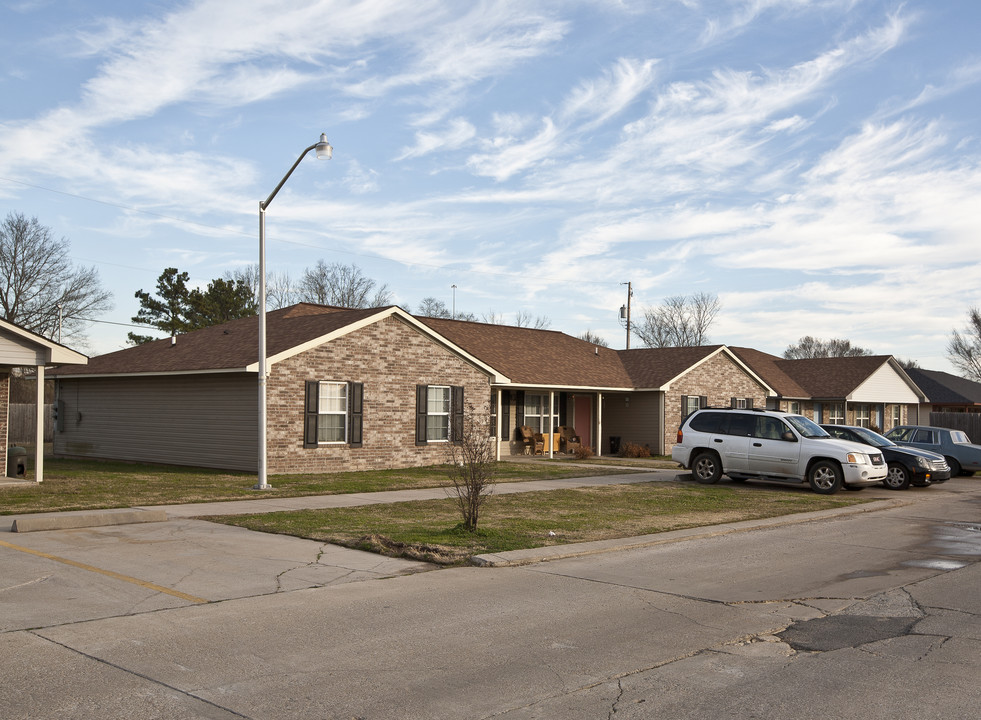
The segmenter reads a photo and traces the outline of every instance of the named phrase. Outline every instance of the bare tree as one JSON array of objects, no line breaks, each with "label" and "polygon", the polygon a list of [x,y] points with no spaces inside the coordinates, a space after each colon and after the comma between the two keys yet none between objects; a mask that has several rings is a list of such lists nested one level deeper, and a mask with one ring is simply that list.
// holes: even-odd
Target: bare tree
[{"label": "bare tree", "polygon": [[349,308],[361,308],[378,307],[390,304],[393,296],[386,284],[379,286],[374,280],[365,276],[357,265],[328,264],[320,259],[314,267],[306,269],[299,283],[298,292],[300,301]]},{"label": "bare tree", "polygon": [[488,434],[489,415],[478,413],[472,403],[467,403],[463,416],[462,436],[457,443],[449,444],[450,463],[449,476],[453,486],[446,491],[454,499],[461,514],[464,529],[472,533],[477,531],[480,512],[492,491],[492,482],[495,466],[495,453],[492,441]]},{"label": "bare tree", "polygon": [[443,301],[430,296],[423,298],[416,314],[424,317],[441,318],[451,318],[452,314]]},{"label": "bare tree", "polygon": [[981,309],[974,307],[968,311],[969,324],[962,334],[955,329],[948,344],[948,358],[953,366],[964,377],[981,382]]},{"label": "bare tree", "polygon": [[784,351],[783,357],[787,359],[801,359],[839,357],[849,357],[868,356],[872,354],[869,350],[857,346],[853,346],[849,340],[835,338],[827,341],[809,336],[803,336],[797,344],[791,345]]},{"label": "bare tree", "polygon": [[604,347],[609,347],[608,342],[588,329],[577,337],[577,338],[592,344]]},{"label": "bare tree", "polygon": [[0,301],[4,319],[51,339],[80,338],[87,321],[112,309],[112,294],[103,289],[96,268],[74,267],[69,258],[70,244],[66,239],[55,240],[49,227],[40,224],[36,217],[26,218],[23,214],[10,212],[0,226]]},{"label": "bare tree", "polygon": [[515,317],[514,325],[518,327],[531,327],[535,329],[545,330],[551,328],[551,321],[549,317],[543,315],[533,316],[529,313],[522,311],[518,311]]},{"label": "bare tree", "polygon": [[[285,271],[281,273],[267,273],[266,284],[266,301],[267,309],[273,310],[289,306],[300,302],[299,293],[291,276]],[[252,289],[253,294],[258,302],[259,279],[259,264],[252,264],[247,266],[225,273],[225,279],[237,283],[243,283]]]},{"label": "bare tree", "polygon": [[673,296],[665,299],[661,306],[645,308],[641,321],[633,325],[632,332],[648,347],[656,348],[671,347],[689,347],[706,345],[708,341],[708,331],[722,306],[716,295],[705,293],[699,293],[688,296]]}]

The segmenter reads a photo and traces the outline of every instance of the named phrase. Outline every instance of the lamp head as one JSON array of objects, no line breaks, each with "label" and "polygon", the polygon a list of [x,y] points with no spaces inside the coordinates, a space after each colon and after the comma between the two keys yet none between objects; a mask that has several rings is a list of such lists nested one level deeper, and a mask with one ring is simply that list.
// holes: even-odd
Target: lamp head
[{"label": "lamp head", "polygon": [[327,139],[326,134],[322,133],[319,141],[315,147],[316,154],[318,159],[331,159],[333,150]]}]

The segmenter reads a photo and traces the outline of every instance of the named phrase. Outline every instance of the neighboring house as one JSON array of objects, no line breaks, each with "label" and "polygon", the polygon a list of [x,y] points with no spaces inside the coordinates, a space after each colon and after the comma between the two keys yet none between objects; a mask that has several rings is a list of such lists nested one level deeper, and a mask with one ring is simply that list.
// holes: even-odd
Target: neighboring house
[{"label": "neighboring house", "polygon": [[939,371],[924,370],[916,368],[906,371],[920,389],[925,393],[926,399],[920,407],[919,417],[911,417],[910,424],[930,425],[930,412],[960,412],[977,413],[981,412],[981,384],[965,378]]},{"label": "neighboring house", "polygon": [[89,359],[83,355],[7,321],[0,320],[0,449],[4,464],[4,475],[7,470],[8,446],[8,421],[10,377],[13,368],[34,368],[37,374],[36,416],[38,420],[35,438],[35,465],[34,480],[40,483],[43,479],[43,435],[45,368],[52,365],[73,364],[84,365]]},{"label": "neighboring house", "polygon": [[618,351],[595,345],[559,332],[443,319],[418,318],[422,322],[498,371],[507,381],[494,383],[492,433],[500,439],[500,455],[519,454],[525,450],[515,431],[523,425],[545,435],[546,454],[559,450],[557,437],[549,433],[559,426],[572,426],[584,445],[593,448],[599,455],[616,452],[621,444],[629,442],[649,448],[655,454],[669,453],[682,418],[701,404],[762,407],[771,389],[725,346],[628,350]]},{"label": "neighboring house", "polygon": [[[447,442],[469,404],[486,415],[492,381],[501,381],[493,370],[396,307],[350,310],[303,304],[268,313],[267,454],[268,472],[279,474],[402,467],[445,462]],[[246,318],[93,358],[86,368],[57,368],[57,398],[65,419],[53,442],[56,455],[130,460],[255,471],[258,461],[258,319]]]},{"label": "neighboring house", "polygon": [[776,395],[767,400],[769,407],[810,417],[820,424],[843,424],[874,428],[884,431],[916,418],[919,406],[925,399],[924,393],[893,356],[866,356],[788,360],[747,348],[733,348],[733,352],[777,390]]}]

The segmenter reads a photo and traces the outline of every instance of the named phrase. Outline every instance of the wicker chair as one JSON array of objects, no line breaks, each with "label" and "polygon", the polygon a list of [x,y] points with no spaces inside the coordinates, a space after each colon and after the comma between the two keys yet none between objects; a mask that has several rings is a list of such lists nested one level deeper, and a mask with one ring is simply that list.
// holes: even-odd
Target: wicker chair
[{"label": "wicker chair", "polygon": [[575,432],[574,428],[569,426],[559,426],[558,431],[560,438],[560,445],[559,447],[561,452],[570,453],[581,446],[581,438]]},{"label": "wicker chair", "polygon": [[535,433],[530,426],[520,426],[515,430],[518,436],[518,440],[524,444],[524,454],[544,454],[544,440],[540,433]]}]

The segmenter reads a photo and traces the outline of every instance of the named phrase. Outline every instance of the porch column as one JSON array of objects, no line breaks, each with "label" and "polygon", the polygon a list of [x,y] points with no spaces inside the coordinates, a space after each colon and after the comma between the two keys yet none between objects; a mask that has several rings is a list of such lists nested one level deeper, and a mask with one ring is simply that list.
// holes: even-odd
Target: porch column
[{"label": "porch column", "polygon": [[597,457],[602,457],[602,419],[603,397],[602,392],[597,392],[597,420],[596,453]]},{"label": "porch column", "polygon": [[44,426],[44,412],[45,366],[42,364],[37,366],[37,380],[36,403],[37,412],[36,433],[35,474],[35,483],[41,483],[43,479]]},{"label": "porch column", "polygon": [[548,427],[549,431],[548,435],[549,455],[550,459],[554,459],[554,440],[553,433],[555,425],[555,422],[553,414],[554,410],[554,391],[549,391],[549,412],[548,416],[549,420],[549,425]]},{"label": "porch column", "polygon": [[495,439],[496,437],[496,461],[501,461],[501,448],[502,436],[501,438],[502,428],[501,417],[503,410],[501,403],[502,403],[502,392],[500,388],[496,389],[497,397],[496,430]]}]

